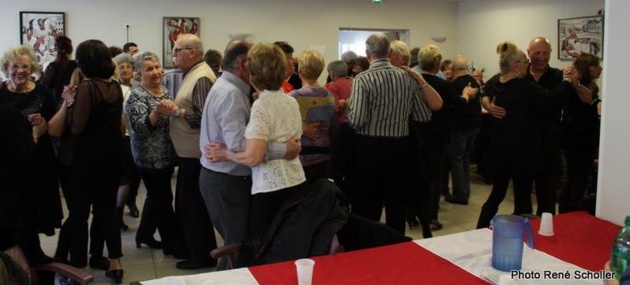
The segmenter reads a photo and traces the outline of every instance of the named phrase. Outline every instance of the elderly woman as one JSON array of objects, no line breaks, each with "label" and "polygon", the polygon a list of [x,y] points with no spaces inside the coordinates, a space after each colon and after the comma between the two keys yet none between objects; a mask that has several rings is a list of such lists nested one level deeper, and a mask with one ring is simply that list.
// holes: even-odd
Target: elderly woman
[{"label": "elderly woman", "polygon": [[[124,204],[128,206],[130,216],[135,218],[139,217],[139,211],[136,205],[136,200],[140,183],[141,176],[134,164],[133,159],[131,154],[129,132],[129,124],[127,115],[126,113],[123,121],[125,124],[125,132],[123,148],[123,174],[118,192],[117,211],[120,221],[122,230],[127,230],[128,226],[124,223],[123,216]],[[117,65],[117,79],[122,89],[124,101],[127,101],[133,89],[137,88],[139,84],[136,80],[132,78],[135,68],[135,58],[127,53],[121,53],[113,58]]]},{"label": "elderly woman", "polygon": [[599,144],[599,138],[600,124],[599,113],[601,102],[599,98],[599,88],[596,81],[600,76],[602,71],[599,57],[592,54],[582,53],[573,63],[577,71],[580,84],[590,92],[592,98],[590,104],[579,100],[576,96],[572,96],[565,105],[563,113],[562,128],[562,135],[563,145],[566,152],[568,173],[567,182],[561,194],[559,206],[559,212],[564,213],[571,210],[571,205],[582,200],[588,187],[589,179],[593,172],[594,160]]},{"label": "elderly woman", "polygon": [[280,90],[286,75],[287,64],[285,55],[281,49],[273,44],[259,43],[252,47],[248,53],[246,66],[251,76],[251,83],[261,95],[254,103],[251,110],[250,120],[245,132],[246,144],[244,151],[237,153],[227,152],[227,159],[247,166],[252,167],[252,194],[249,223],[249,236],[263,233],[267,229],[283,202],[289,197],[303,188],[305,180],[305,174],[298,159],[286,160],[281,159],[277,160],[263,161],[268,142],[284,142],[290,138],[302,135],[302,122],[298,104],[294,98],[287,96]]},{"label": "elderly woman", "polygon": [[114,60],[118,66],[118,82],[122,85],[135,89],[139,84],[139,82],[133,79],[134,67],[135,60],[134,57],[126,53],[120,53],[114,57]]},{"label": "elderly woman", "polygon": [[330,151],[331,139],[330,134],[330,130],[335,114],[335,100],[331,93],[321,85],[317,81],[325,66],[325,60],[321,53],[316,50],[305,50],[298,57],[298,74],[303,84],[302,88],[292,91],[287,95],[295,97],[300,107],[303,127],[302,144],[302,150],[300,159],[306,175],[307,181],[311,182],[317,179],[330,177],[329,166],[331,158]]},{"label": "elderly woman", "polygon": [[[51,92],[45,87],[36,83],[31,79],[30,75],[38,70],[38,64],[34,53],[31,47],[22,45],[7,49],[1,60],[2,69],[9,79],[0,85],[0,105],[18,110],[31,125],[22,127],[32,134],[32,138],[36,145],[36,150],[33,167],[33,171],[38,175],[32,182],[37,193],[33,197],[32,202],[38,210],[34,213],[27,213],[35,215],[37,232],[54,235],[54,227],[59,227],[62,217],[61,206],[56,175],[54,170],[55,156],[53,146],[47,133],[47,123],[54,114],[55,108]],[[24,181],[24,183],[31,183],[31,181]]]},{"label": "elderly woman", "polygon": [[72,178],[72,188],[73,202],[68,204],[69,216],[66,222],[69,228],[71,249],[70,250],[70,264],[76,267],[85,267],[87,263],[87,221],[92,207],[94,219],[100,220],[100,229],[107,245],[110,262],[106,276],[117,284],[122,282],[123,272],[120,260],[122,256],[121,245],[120,226],[116,217],[116,196],[121,177],[120,173],[122,153],[122,140],[121,125],[123,96],[119,83],[111,79],[115,66],[105,45],[100,40],[86,40],[77,47],[76,56],[81,72],[86,78],[77,87],[73,112],[70,122],[71,131],[77,137],[73,161]]},{"label": "elderly woman", "polygon": [[[163,72],[158,56],[151,52],[144,52],[138,56],[135,68],[141,78],[141,83],[139,87],[133,90],[124,107],[129,118],[131,133],[131,148],[135,164],[140,170],[147,192],[142,215],[135,239],[137,248],[143,243],[153,248],[163,247],[164,254],[172,254],[180,258],[186,257],[179,252],[175,252],[177,241],[177,220],[172,206],[173,198],[171,186],[171,178],[174,170],[176,155],[170,138],[169,131],[170,122],[168,114],[163,114],[156,110],[157,104],[163,100],[172,100],[172,95],[161,84]],[[156,225],[163,242],[156,241],[153,237]]]},{"label": "elderly woman", "polygon": [[[559,96],[571,94],[577,83],[577,75],[572,67],[564,70],[564,80],[559,86],[552,90],[544,89],[525,77],[528,73],[529,61],[524,53],[511,42],[501,42],[497,48],[497,52],[500,56],[499,63],[501,72],[486,83],[486,97],[483,102],[494,102],[486,109],[491,109],[494,105],[502,107],[505,111],[505,115],[501,118],[493,117],[491,123],[491,136],[493,156],[494,180],[492,191],[483,206],[477,224],[477,228],[488,227],[507,191],[509,180],[513,180],[514,187],[515,205],[524,204],[519,202],[530,198],[533,175],[540,170],[541,162],[537,159],[540,148],[539,120],[540,116],[539,111],[541,106],[548,100],[555,100]],[[516,207],[513,214],[531,214],[531,209],[520,209]]]}]

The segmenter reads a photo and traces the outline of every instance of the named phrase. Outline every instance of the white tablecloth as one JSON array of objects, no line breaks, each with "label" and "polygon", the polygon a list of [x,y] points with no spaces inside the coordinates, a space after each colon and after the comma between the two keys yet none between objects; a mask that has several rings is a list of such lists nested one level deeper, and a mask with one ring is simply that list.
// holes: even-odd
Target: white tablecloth
[{"label": "white tablecloth", "polygon": [[171,276],[153,280],[141,281],[141,285],[258,285],[258,283],[247,268],[241,268],[230,270],[213,272],[193,275],[179,276]]},{"label": "white tablecloth", "polygon": [[[479,229],[435,238],[416,240],[415,243],[440,256],[474,275],[479,276],[494,284],[498,284],[501,275],[509,275],[510,273],[497,270],[493,268],[491,264],[492,246],[492,231],[488,229]],[[572,279],[566,280],[509,280],[506,284],[602,284],[602,280],[582,280],[575,279],[574,271],[587,272],[587,270],[563,261],[545,253],[531,248],[524,246],[522,272],[538,272],[543,277],[544,271],[561,272],[569,271]]]}]

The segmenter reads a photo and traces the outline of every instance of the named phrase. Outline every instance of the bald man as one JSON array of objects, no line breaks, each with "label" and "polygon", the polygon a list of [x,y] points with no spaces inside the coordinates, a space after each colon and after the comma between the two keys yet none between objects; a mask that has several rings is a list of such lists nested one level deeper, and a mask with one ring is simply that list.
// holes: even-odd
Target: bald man
[{"label": "bald man", "polygon": [[[474,144],[475,137],[479,131],[481,120],[481,108],[479,100],[472,98],[464,104],[459,106],[454,106],[451,116],[451,142],[450,146],[449,157],[452,167],[451,171],[452,183],[452,196],[447,196],[445,200],[451,203],[463,205],[467,205],[470,194],[470,159]],[[464,94],[464,88],[469,86],[479,91],[480,87],[476,80],[469,74],[467,60],[464,56],[458,55],[453,58],[453,79],[452,84],[455,88],[458,94]]]},{"label": "bald man", "polygon": [[170,114],[170,136],[177,154],[179,167],[177,176],[176,197],[175,201],[176,213],[180,220],[184,244],[190,251],[190,259],[175,263],[178,269],[192,270],[216,266],[216,261],[209,256],[210,251],[217,247],[214,228],[207,211],[199,186],[199,176],[201,168],[200,159],[202,155],[199,146],[202,113],[207,95],[216,80],[214,72],[203,60],[204,51],[201,40],[193,34],[181,34],[173,46],[173,58],[176,65],[185,73],[174,102],[169,100],[162,100],[156,109],[164,114]]},{"label": "bald man", "polygon": [[[536,190],[537,208],[536,215],[540,216],[544,212],[555,214],[556,190],[560,173],[560,122],[562,110],[564,104],[563,97],[557,95],[556,100],[548,101],[544,108],[540,110],[541,118],[541,171],[534,176],[534,182],[536,186]],[[544,88],[552,90],[561,83],[563,79],[563,71],[549,66],[549,62],[552,49],[549,40],[543,37],[535,37],[530,42],[527,51],[530,62],[528,78]],[[527,197],[522,197],[525,199],[515,199],[515,201],[524,201],[530,204],[519,205],[515,205],[515,214],[531,214],[532,210],[531,198]],[[529,196],[529,193],[522,193],[523,196]]]}]

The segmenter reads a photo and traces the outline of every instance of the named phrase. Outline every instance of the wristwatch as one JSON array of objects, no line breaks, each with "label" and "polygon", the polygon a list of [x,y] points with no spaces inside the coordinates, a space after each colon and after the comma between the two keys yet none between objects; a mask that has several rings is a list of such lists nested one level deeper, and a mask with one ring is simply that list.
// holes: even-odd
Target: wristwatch
[{"label": "wristwatch", "polygon": [[179,118],[181,114],[181,110],[179,107],[177,110],[176,108],[172,114],[172,118],[173,117]]}]

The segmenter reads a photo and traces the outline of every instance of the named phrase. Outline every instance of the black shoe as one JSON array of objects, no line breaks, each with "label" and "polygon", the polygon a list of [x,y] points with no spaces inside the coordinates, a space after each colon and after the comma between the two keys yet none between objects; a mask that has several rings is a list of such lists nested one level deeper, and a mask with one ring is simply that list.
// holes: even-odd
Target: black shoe
[{"label": "black shoe", "polygon": [[131,217],[138,218],[140,215],[139,211],[136,205],[131,205],[133,206],[129,206],[129,213]]},{"label": "black shoe", "polygon": [[176,267],[177,269],[186,270],[190,270],[215,267],[217,265],[217,261],[213,259],[209,259],[202,261],[197,261],[190,259],[186,259],[188,260],[181,261],[176,263]]},{"label": "black shoe", "polygon": [[152,237],[148,238],[139,238],[137,235],[135,240],[137,249],[138,248],[141,248],[141,244],[145,244],[151,248],[154,249],[160,249],[162,248],[162,244],[161,242],[156,240]]},{"label": "black shoe", "polygon": [[89,259],[89,267],[94,269],[107,270],[109,269],[110,263],[108,259],[102,256],[91,256]]},{"label": "black shoe", "polygon": [[417,228],[420,224],[419,224],[418,220],[414,219],[412,220],[408,220],[407,222],[409,226],[409,229],[413,229]]},{"label": "black shoe", "polygon": [[168,248],[163,248],[163,251],[164,255],[171,255],[175,258],[180,259],[187,259],[191,256],[190,255],[189,251],[180,246],[174,246],[176,247]]},{"label": "black shoe", "polygon": [[443,228],[443,224],[439,222],[440,221],[433,219],[435,220],[431,220],[431,222],[430,227],[432,231],[434,231],[439,230]]},{"label": "black shoe", "polygon": [[124,274],[122,269],[118,269],[116,270],[109,270],[105,272],[106,277],[110,278],[114,284],[121,284],[122,282],[123,276]]},{"label": "black shoe", "polygon": [[447,202],[455,204],[464,205],[468,205],[468,201],[460,200],[455,199],[451,197],[446,197],[445,200]]}]

